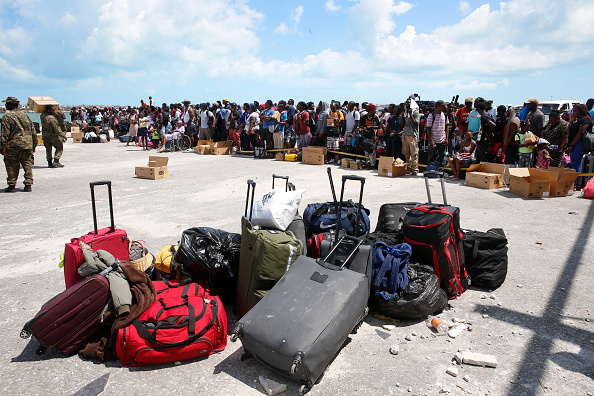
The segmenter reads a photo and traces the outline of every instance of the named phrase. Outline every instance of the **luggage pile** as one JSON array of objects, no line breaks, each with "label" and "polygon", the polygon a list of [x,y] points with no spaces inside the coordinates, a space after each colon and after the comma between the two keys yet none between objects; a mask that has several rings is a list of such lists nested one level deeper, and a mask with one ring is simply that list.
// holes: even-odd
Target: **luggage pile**
[{"label": "luggage pile", "polygon": [[[304,190],[297,190],[287,176],[273,175],[272,189],[256,199],[256,183],[248,179],[245,212],[241,219],[241,235],[208,227],[195,227],[185,230],[177,243],[168,244],[154,257],[141,241],[130,241],[126,232],[115,227],[111,187],[108,181],[91,183],[94,230],[66,244],[63,264],[66,290],[44,305],[36,316],[24,326],[20,336],[27,338],[33,335],[41,343],[36,353],[43,354],[48,347],[54,347],[66,355],[78,353],[85,358],[103,361],[119,359],[123,366],[139,366],[205,357],[224,350],[227,344],[227,315],[233,313],[238,320],[232,330],[231,341],[241,340],[244,351],[242,359],[252,358],[302,384],[302,394],[317,383],[350,334],[356,333],[370,310],[395,319],[419,320],[439,313],[447,307],[448,299],[458,298],[471,285],[490,290],[500,287],[507,273],[507,240],[502,229],[492,229],[486,232],[468,231],[461,228],[460,208],[447,204],[443,172],[425,172],[428,202],[387,203],[381,206],[376,230],[371,233],[369,211],[363,205],[365,177],[343,176],[338,200],[331,173],[327,168],[333,201],[309,204],[301,217],[299,208]],[[95,186],[107,185],[112,225],[98,230],[95,206]],[[429,177],[439,177],[444,204],[432,203]],[[345,197],[345,186],[354,182],[360,185],[358,202]],[[284,188],[274,188],[279,179],[284,181]]]}]

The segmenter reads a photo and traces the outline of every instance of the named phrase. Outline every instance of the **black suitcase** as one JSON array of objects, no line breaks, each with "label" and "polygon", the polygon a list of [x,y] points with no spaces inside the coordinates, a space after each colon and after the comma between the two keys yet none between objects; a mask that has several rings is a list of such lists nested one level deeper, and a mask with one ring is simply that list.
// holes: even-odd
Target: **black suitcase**
[{"label": "black suitcase", "polygon": [[[440,280],[441,286],[451,299],[461,295],[469,286],[468,275],[465,268],[465,259],[462,244],[462,232],[460,228],[460,208],[448,205],[445,191],[444,172],[428,171],[424,174],[428,199],[428,203],[411,209],[406,215],[403,221],[402,230],[405,242],[410,244],[413,248],[412,255],[410,261],[418,263],[432,267]],[[432,203],[429,182],[431,176],[439,176],[443,197],[443,204]]]},{"label": "black suitcase", "polygon": [[[334,203],[337,207],[337,213],[341,213],[344,196],[345,184],[347,180],[352,180],[359,181],[361,185],[358,208],[359,213],[355,217],[360,221],[355,227],[355,238],[359,238],[359,231],[361,228],[361,211],[364,210],[362,204],[362,200],[364,189],[365,178],[356,176],[343,176],[341,188],[340,201],[337,201],[333,182],[330,169],[328,167],[328,172]],[[352,268],[365,268],[372,259],[372,246],[363,244],[357,250],[352,259]],[[337,222],[335,231],[330,238],[322,240],[320,246],[320,257],[326,257],[337,242],[341,237],[347,235],[341,227],[341,222]],[[335,256],[343,260],[349,255],[350,250],[348,244],[343,244],[335,251]]]},{"label": "black suitcase", "polygon": [[[235,326],[231,340],[235,341],[239,338],[243,344],[244,352],[242,359],[253,357],[268,367],[302,384],[300,394],[306,393],[320,378],[327,367],[338,353],[351,332],[356,330],[363,321],[368,311],[367,306],[370,290],[371,261],[363,268],[354,268],[353,258],[361,242],[358,238],[344,235],[325,259],[317,259],[301,256],[273,288]],[[337,254],[342,246],[350,252],[345,259],[341,259]]]},{"label": "black suitcase", "polygon": [[375,232],[386,233],[394,233],[400,230],[405,215],[413,208],[421,204],[422,203],[410,202],[405,203],[391,203],[383,204],[380,208],[377,225],[376,226]]}]

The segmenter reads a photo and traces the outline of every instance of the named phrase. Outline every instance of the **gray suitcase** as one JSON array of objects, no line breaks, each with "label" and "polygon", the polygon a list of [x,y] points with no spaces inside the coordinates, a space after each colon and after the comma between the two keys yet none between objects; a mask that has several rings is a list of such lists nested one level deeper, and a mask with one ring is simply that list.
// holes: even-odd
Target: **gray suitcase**
[{"label": "gray suitcase", "polygon": [[[239,337],[243,345],[244,353],[242,360],[253,357],[268,367],[302,384],[300,394],[306,393],[320,378],[327,367],[338,353],[351,332],[356,331],[363,321],[368,311],[367,306],[370,290],[371,259],[362,273],[351,269],[351,260],[361,243],[360,239],[344,235],[324,260],[301,256],[273,288],[236,324],[231,339],[234,343]],[[350,253],[344,261],[336,257],[337,249],[346,243],[350,248]]]}]

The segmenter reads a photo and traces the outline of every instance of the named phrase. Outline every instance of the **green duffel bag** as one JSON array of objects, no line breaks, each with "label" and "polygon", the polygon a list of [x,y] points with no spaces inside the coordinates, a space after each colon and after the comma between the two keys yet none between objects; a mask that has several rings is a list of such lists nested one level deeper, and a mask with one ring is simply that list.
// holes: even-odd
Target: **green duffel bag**
[{"label": "green duffel bag", "polygon": [[254,228],[248,219],[242,216],[242,234],[235,309],[236,316],[241,317],[257,304],[260,300],[280,279],[301,254],[301,242],[292,232]]}]

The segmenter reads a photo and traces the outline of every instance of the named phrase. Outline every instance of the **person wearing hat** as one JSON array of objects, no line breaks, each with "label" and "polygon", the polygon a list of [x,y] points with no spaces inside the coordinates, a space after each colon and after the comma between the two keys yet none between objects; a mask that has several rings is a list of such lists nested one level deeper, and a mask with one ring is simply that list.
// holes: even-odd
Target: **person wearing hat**
[{"label": "person wearing hat", "polygon": [[548,151],[549,143],[546,139],[540,138],[538,142],[538,151],[536,164],[536,168],[543,169],[548,169],[552,159]]},{"label": "person wearing hat", "polygon": [[7,113],[0,119],[1,128],[0,153],[4,156],[4,160],[7,176],[7,187],[3,192],[14,192],[21,165],[24,171],[24,192],[32,192],[33,176],[32,168],[34,163],[34,154],[37,144],[37,135],[33,124],[30,118],[22,112],[18,111],[19,101],[16,97],[8,97],[5,101]]},{"label": "person wearing hat", "polygon": [[542,133],[545,126],[545,117],[543,113],[538,108],[538,101],[536,98],[532,98],[527,101],[527,105],[528,113],[526,118],[529,120],[530,128],[530,132],[531,132],[538,137],[542,137]]},{"label": "person wearing hat", "polygon": [[[41,114],[42,135],[45,148],[46,148],[46,156],[49,168],[60,168],[64,166],[59,162],[63,153],[63,143],[66,139],[66,135],[60,126],[60,123],[56,114],[56,108],[52,105],[47,105],[44,113]],[[52,163],[52,149],[55,149],[55,152]]]}]

